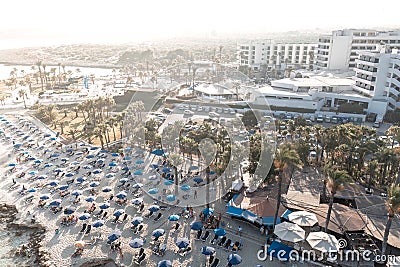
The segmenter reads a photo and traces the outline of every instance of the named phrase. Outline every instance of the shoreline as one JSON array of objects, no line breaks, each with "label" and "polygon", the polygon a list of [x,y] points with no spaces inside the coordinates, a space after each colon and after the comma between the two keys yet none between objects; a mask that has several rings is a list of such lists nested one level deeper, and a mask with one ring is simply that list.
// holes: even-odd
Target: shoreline
[{"label": "shoreline", "polygon": [[[106,65],[91,63],[86,64],[84,63],[73,63],[63,62],[66,64],[62,64],[69,67],[76,67],[93,68],[106,69],[121,68],[124,66],[120,65]],[[36,66],[35,62],[30,63],[26,62],[16,62],[4,61],[0,61],[0,65],[1,64],[5,66],[30,66],[34,65]],[[50,61],[51,62],[46,62],[46,65],[53,66],[57,66],[58,63],[53,63]]]}]

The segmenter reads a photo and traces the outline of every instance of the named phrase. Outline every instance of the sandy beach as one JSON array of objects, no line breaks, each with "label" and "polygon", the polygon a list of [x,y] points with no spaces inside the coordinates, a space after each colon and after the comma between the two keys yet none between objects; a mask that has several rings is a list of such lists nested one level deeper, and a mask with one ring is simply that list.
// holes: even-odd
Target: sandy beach
[{"label": "sandy beach", "polygon": [[[1,133],[2,175],[0,182],[1,202],[15,205],[18,211],[14,223],[31,225],[36,224],[41,225],[47,229],[40,244],[42,250],[48,253],[49,260],[41,266],[89,266],[91,261],[102,261],[110,266],[130,266],[135,266],[135,255],[139,252],[140,248],[132,248],[129,244],[132,239],[141,238],[145,240],[143,247],[146,256],[141,266],[157,266],[158,262],[164,259],[170,260],[173,266],[207,266],[208,257],[201,253],[202,246],[215,246],[215,258],[221,259],[219,266],[225,266],[228,262],[227,258],[232,253],[231,246],[227,250],[210,242],[214,234],[210,229],[210,236],[205,242],[195,239],[197,232],[190,229],[190,223],[199,220],[204,207],[194,205],[194,216],[190,217],[174,202],[160,202],[156,199],[163,199],[161,192],[169,186],[161,181],[154,169],[149,167],[152,157],[148,153],[138,154],[133,150],[125,153],[124,157],[82,144],[71,147],[61,145],[50,130],[38,127],[29,116],[6,115],[2,117],[0,124]],[[243,245],[237,253],[243,258],[241,265],[256,266],[267,266],[266,262],[258,261],[257,252],[265,242],[265,236],[261,236],[258,230],[249,224],[231,219],[223,215],[225,211],[225,202],[221,201],[211,205],[216,214],[221,213],[222,217],[220,227],[226,229],[226,237],[234,242],[241,240]],[[153,231],[160,228],[165,230],[165,234],[159,238],[160,243],[166,245],[165,256],[159,256],[152,252],[153,247],[152,236]],[[125,160],[128,155],[141,164],[131,163],[131,172],[141,170],[142,175],[132,175],[123,184]],[[87,220],[76,219],[71,225],[61,225],[62,218],[73,215],[79,217],[92,206],[96,207]],[[178,249],[176,242],[181,236],[189,239],[190,252],[182,256],[176,253]],[[105,212],[109,213],[104,219],[104,225],[98,228],[92,227],[89,234],[80,233],[84,223],[92,225],[96,220],[102,219]],[[116,231],[120,236],[116,242],[121,242],[121,253],[117,250],[112,250],[108,242],[108,236]],[[143,230],[136,234],[132,229],[132,218],[143,216]],[[76,250],[77,241],[84,241],[83,255],[71,257]],[[172,230],[177,221],[168,220],[171,214],[180,214],[178,221],[181,227],[176,231]],[[54,214],[50,202],[60,199],[60,211]],[[153,205],[158,205],[161,209],[148,218],[148,208]],[[139,211],[139,206],[132,203],[134,198],[142,198],[144,205],[143,211]],[[95,216],[100,210],[101,203],[109,203],[109,207],[103,210],[100,217]],[[123,212],[115,224],[113,214],[121,208]],[[268,262],[268,266],[282,266],[286,264],[276,261]],[[24,242],[9,242],[9,246],[17,247]],[[239,224],[243,229],[242,237],[236,234]],[[8,259],[1,259],[3,267],[11,264]],[[96,172],[97,162],[103,162],[103,168]],[[193,194],[188,194],[190,199],[188,203],[196,203]],[[153,195],[146,193],[155,188],[160,192]],[[122,198],[114,197],[123,191],[126,195]],[[73,209],[71,215],[66,214],[66,207]],[[46,203],[42,208],[38,206],[40,199]],[[27,242],[25,237],[17,237],[16,240]],[[158,221],[154,220],[159,212],[162,216]],[[134,188],[136,183],[142,183],[141,188]],[[95,198],[93,202],[86,201],[91,196]],[[119,205],[116,200],[127,201]],[[62,190],[62,185],[68,189]]]}]

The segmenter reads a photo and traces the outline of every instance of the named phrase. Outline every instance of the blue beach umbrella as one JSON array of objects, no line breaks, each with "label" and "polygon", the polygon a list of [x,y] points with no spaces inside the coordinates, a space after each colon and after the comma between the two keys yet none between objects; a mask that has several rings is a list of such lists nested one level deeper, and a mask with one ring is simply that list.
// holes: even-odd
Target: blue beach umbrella
[{"label": "blue beach umbrella", "polygon": [[63,171],[61,168],[57,168],[52,171],[58,173],[60,172],[64,172]]},{"label": "blue beach umbrella", "polygon": [[85,158],[89,159],[94,158],[94,157],[95,156],[90,154],[85,157]]},{"label": "blue beach umbrella", "polygon": [[190,227],[192,230],[196,230],[197,231],[203,228],[203,223],[202,223],[199,221],[194,221],[196,222],[192,222],[190,225]]},{"label": "blue beach umbrella", "polygon": [[42,200],[46,200],[50,198],[50,195],[48,194],[42,194],[39,198]]},{"label": "blue beach umbrella", "polygon": [[221,228],[216,228],[218,229],[214,229],[214,231],[215,235],[219,236],[223,236],[226,235],[226,230]]},{"label": "blue beach umbrella", "polygon": [[153,188],[149,190],[148,193],[153,195],[158,193],[159,191],[159,189],[157,188]]},{"label": "blue beach umbrella", "polygon": [[174,215],[171,215],[168,217],[169,221],[178,221],[180,218],[180,216],[176,214],[172,214]]},{"label": "blue beach umbrella", "polygon": [[172,262],[169,260],[160,260],[162,261],[158,262],[157,267],[172,267]]},{"label": "blue beach umbrella", "polygon": [[203,246],[201,252],[202,250],[202,254],[207,255],[211,255],[215,254],[215,248],[214,248],[210,246]]},{"label": "blue beach umbrella", "polygon": [[53,186],[53,187],[58,185],[59,183],[59,181],[57,180],[51,180],[53,181],[49,181],[48,185]]},{"label": "blue beach umbrella", "polygon": [[53,164],[51,163],[46,163],[44,166],[44,168],[48,168],[53,166]]},{"label": "blue beach umbrella", "polygon": [[83,177],[78,177],[77,180],[78,183],[82,183],[87,180],[86,179],[86,178],[82,176]]},{"label": "blue beach umbrella", "polygon": [[110,167],[114,167],[118,165],[116,162],[111,162],[107,165]]},{"label": "blue beach umbrella", "polygon": [[139,248],[143,246],[144,244],[144,240],[141,238],[136,238],[132,240],[129,243],[129,245],[133,248]]},{"label": "blue beach umbrella", "polygon": [[169,195],[167,195],[166,198],[167,201],[175,201],[176,200],[176,196],[171,194]]},{"label": "blue beach umbrella", "polygon": [[67,177],[71,177],[75,175],[76,174],[71,172],[64,175]]},{"label": "blue beach umbrella", "polygon": [[27,192],[32,193],[37,191],[37,189],[35,188],[31,188],[27,190]]},{"label": "blue beach umbrella", "polygon": [[156,229],[152,232],[152,236],[155,237],[159,237],[164,235],[165,231],[164,229],[158,228],[160,229]]},{"label": "blue beach umbrella", "polygon": [[132,204],[138,205],[142,203],[143,202],[143,198],[137,197],[139,198],[136,198],[132,200]]},{"label": "blue beach umbrella", "polygon": [[101,227],[104,225],[104,220],[96,220],[98,221],[93,222],[92,226],[96,228]]},{"label": "blue beach umbrella", "polygon": [[198,182],[198,184],[203,182],[204,180],[200,177],[196,177],[193,179],[197,184]]},{"label": "blue beach umbrella", "polygon": [[215,211],[211,208],[206,208],[202,210],[203,214],[209,216],[207,215],[212,215],[214,212]]},{"label": "blue beach umbrella", "polygon": [[52,135],[48,134],[45,134],[44,137],[50,137]]},{"label": "blue beach umbrella", "polygon": [[39,172],[35,171],[29,171],[28,174],[31,175],[35,175]]},{"label": "blue beach umbrella", "polygon": [[158,149],[154,150],[150,153],[158,156],[161,156],[165,153],[163,149]]},{"label": "blue beach umbrella", "polygon": [[52,137],[51,136],[50,140],[54,141],[58,139],[56,137]]},{"label": "blue beach umbrella", "polygon": [[121,237],[121,233],[118,231],[116,231],[112,233],[108,236],[108,240],[112,242],[116,240]]},{"label": "blue beach umbrella", "polygon": [[101,209],[108,209],[110,206],[110,204],[106,202],[99,205],[100,210]]},{"label": "blue beach umbrella", "polygon": [[81,168],[86,169],[90,169],[93,167],[90,165],[85,165]]},{"label": "blue beach umbrella", "polygon": [[82,190],[75,190],[70,194],[76,196],[82,195]]},{"label": "blue beach umbrella", "polygon": [[91,217],[89,213],[84,213],[78,217],[80,220],[86,220],[90,218]]},{"label": "blue beach umbrella", "polygon": [[95,181],[95,182],[90,183],[90,187],[95,187],[99,186],[100,183]]},{"label": "blue beach umbrella", "polygon": [[50,205],[48,206],[59,206],[61,204],[62,200],[60,199],[56,199],[54,200],[48,204]]},{"label": "blue beach umbrella", "polygon": [[164,167],[162,171],[165,173],[167,173],[171,172],[171,168],[165,167],[165,169]]},{"label": "blue beach umbrella", "polygon": [[109,173],[105,175],[105,178],[111,178],[115,177],[115,174],[113,173]]},{"label": "blue beach umbrella", "polygon": [[69,158],[61,158],[60,160],[63,162],[65,162],[69,161]]},{"label": "blue beach umbrella", "polygon": [[102,192],[108,192],[112,191],[112,188],[108,186],[102,188]]},{"label": "blue beach umbrella", "polygon": [[184,237],[180,237],[182,238],[178,238],[175,244],[176,244],[177,247],[181,249],[184,248],[188,247],[190,243],[189,239]]},{"label": "blue beach umbrella", "polygon": [[108,150],[104,149],[100,150],[100,153],[108,153]]},{"label": "blue beach umbrella", "polygon": [[190,190],[190,186],[188,185],[182,185],[181,188],[181,190],[185,191],[189,191]]},{"label": "blue beach umbrella", "polygon": [[117,217],[118,217],[122,215],[124,212],[125,214],[125,210],[123,209],[119,209],[117,210],[112,214]]},{"label": "blue beach umbrella", "polygon": [[195,166],[193,165],[189,167],[190,172],[191,171],[196,170],[198,170],[198,166]]},{"label": "blue beach umbrella", "polygon": [[38,179],[43,180],[48,178],[48,175],[42,174],[43,175],[39,175],[38,178]]},{"label": "blue beach umbrella", "polygon": [[240,255],[236,254],[230,254],[228,257],[228,263],[232,264],[233,265],[237,265],[241,263],[242,261],[242,259]]},{"label": "blue beach umbrella", "polygon": [[132,185],[132,187],[137,189],[138,188],[144,187],[143,186],[143,184],[141,183],[136,183]]},{"label": "blue beach umbrella", "polygon": [[121,170],[126,171],[130,170],[129,169],[129,167],[127,166],[125,166],[121,168]]},{"label": "blue beach umbrella", "polygon": [[49,156],[55,158],[53,157],[58,157],[61,155],[57,153],[53,153],[55,154],[52,154]]},{"label": "blue beach umbrella", "polygon": [[135,170],[133,174],[136,175],[143,175],[143,170],[136,170],[136,172]]},{"label": "blue beach umbrella", "polygon": [[127,178],[122,178],[118,181],[122,184],[124,184],[130,180]]},{"label": "blue beach umbrella", "polygon": [[111,156],[113,157],[117,157],[121,155],[118,153],[112,153]]},{"label": "blue beach umbrella", "polygon": [[14,163],[11,163],[7,165],[10,167],[14,167],[18,164]]},{"label": "blue beach umbrella", "polygon": [[155,212],[159,210],[160,210],[160,206],[156,205],[153,205],[151,206],[147,209],[151,212]]},{"label": "blue beach umbrella", "polygon": [[131,222],[133,225],[138,225],[143,222],[143,217],[139,216],[135,217],[134,217]]},{"label": "blue beach umbrella", "polygon": [[30,161],[32,161],[36,160],[36,158],[31,156],[31,157],[26,158]]},{"label": "blue beach umbrella", "polygon": [[157,169],[159,166],[156,164],[151,164],[150,167],[154,169]]},{"label": "blue beach umbrella", "polygon": [[124,162],[125,161],[129,161],[132,160],[132,157],[128,156],[127,156],[123,157]]},{"label": "blue beach umbrella", "polygon": [[69,185],[62,185],[58,187],[58,190],[61,191],[67,190],[69,187]]},{"label": "blue beach umbrella", "polygon": [[93,146],[95,147],[92,147],[89,149],[93,151],[94,150],[100,149],[100,147]]},{"label": "blue beach umbrella", "polygon": [[81,151],[79,151],[74,154],[77,156],[79,156],[83,154],[83,152]]},{"label": "blue beach umbrella", "polygon": [[98,159],[96,162],[96,163],[100,163],[100,164],[104,163],[104,159],[100,158],[102,159]]},{"label": "blue beach umbrella", "polygon": [[170,180],[165,180],[164,183],[164,185],[169,186],[174,184],[174,181]]},{"label": "blue beach umbrella", "polygon": [[139,159],[135,161],[135,164],[143,164],[144,162],[144,160],[143,159]]},{"label": "blue beach umbrella", "polygon": [[68,214],[66,215],[74,213],[76,210],[76,208],[71,206],[70,207],[66,207],[64,210],[64,214]]},{"label": "blue beach umbrella", "polygon": [[41,159],[37,159],[33,162],[36,164],[38,164],[42,163],[42,160]]},{"label": "blue beach umbrella", "polygon": [[73,149],[72,148],[68,148],[67,150],[66,148],[66,152],[73,152]]},{"label": "blue beach umbrella", "polygon": [[85,200],[88,202],[93,202],[97,199],[93,196],[88,196]]},{"label": "blue beach umbrella", "polygon": [[127,197],[127,193],[123,191],[120,192],[115,195],[118,199],[123,199]]},{"label": "blue beach umbrella", "polygon": [[94,171],[93,169],[93,174],[98,174],[102,173],[102,170],[100,169],[95,169]]}]

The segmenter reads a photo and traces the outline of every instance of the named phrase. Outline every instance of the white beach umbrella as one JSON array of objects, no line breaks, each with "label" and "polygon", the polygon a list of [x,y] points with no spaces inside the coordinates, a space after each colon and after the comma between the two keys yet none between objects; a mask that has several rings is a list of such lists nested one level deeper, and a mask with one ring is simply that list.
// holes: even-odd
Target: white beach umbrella
[{"label": "white beach umbrella", "polygon": [[295,224],[286,222],[282,222],[284,223],[277,224],[274,230],[274,234],[280,238],[280,239],[291,242],[297,242],[301,241],[305,239],[305,232],[302,228]]},{"label": "white beach umbrella", "polygon": [[306,239],[307,241],[313,249],[323,252],[333,252],[338,251],[340,247],[338,241],[335,236],[328,234],[324,232],[311,232]]},{"label": "white beach umbrella", "polygon": [[297,211],[288,215],[288,217],[289,221],[294,223],[300,226],[314,226],[318,221],[316,215],[312,213],[305,211]]}]

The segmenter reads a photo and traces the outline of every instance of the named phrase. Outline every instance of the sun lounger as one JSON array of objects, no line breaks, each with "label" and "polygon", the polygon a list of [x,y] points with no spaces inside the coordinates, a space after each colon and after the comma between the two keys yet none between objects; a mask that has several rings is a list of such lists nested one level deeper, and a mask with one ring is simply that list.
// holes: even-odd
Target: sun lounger
[{"label": "sun lounger", "polygon": [[232,241],[230,240],[232,239],[228,239],[224,245],[225,250],[228,251],[230,247]]},{"label": "sun lounger", "polygon": [[201,230],[203,229],[201,229],[197,231],[196,239],[199,240],[201,237],[203,231]]},{"label": "sun lounger", "polygon": [[192,251],[191,247],[188,247],[184,249],[179,252],[179,255],[182,257],[186,256],[186,255]]},{"label": "sun lounger", "polygon": [[153,221],[157,221],[161,219],[162,215],[162,213],[158,213],[157,217],[153,219],[155,220]]},{"label": "sun lounger", "polygon": [[227,238],[226,236],[223,236],[219,242],[216,244],[221,247],[222,247],[225,242]]},{"label": "sun lounger", "polygon": [[83,233],[85,230],[87,226],[87,223],[84,223],[81,230],[80,229],[80,233]]},{"label": "sun lounger", "polygon": [[146,257],[146,253],[142,253],[140,257],[138,257],[138,259],[134,261],[136,263],[134,264],[141,265],[143,261],[144,261]]},{"label": "sun lounger", "polygon": [[92,226],[92,225],[89,224],[87,227],[85,234],[89,234],[91,230]]},{"label": "sun lounger", "polygon": [[215,244],[216,243],[218,239],[218,235],[214,234],[214,236],[212,240],[211,239],[210,244]]},{"label": "sun lounger", "polygon": [[102,219],[105,219],[108,213],[109,212],[104,212]]},{"label": "sun lounger", "polygon": [[213,262],[211,263],[210,267],[218,267],[219,266],[219,262],[220,262],[219,258],[215,258]]},{"label": "sun lounger", "polygon": [[206,231],[201,239],[202,239],[202,240],[204,243],[207,239],[210,233],[209,231]]},{"label": "sun lounger", "polygon": [[101,210],[96,214],[93,215],[97,217],[101,216],[104,210]]},{"label": "sun lounger", "polygon": [[134,234],[136,234],[140,233],[143,229],[144,226],[141,224],[139,225],[135,228]]}]

